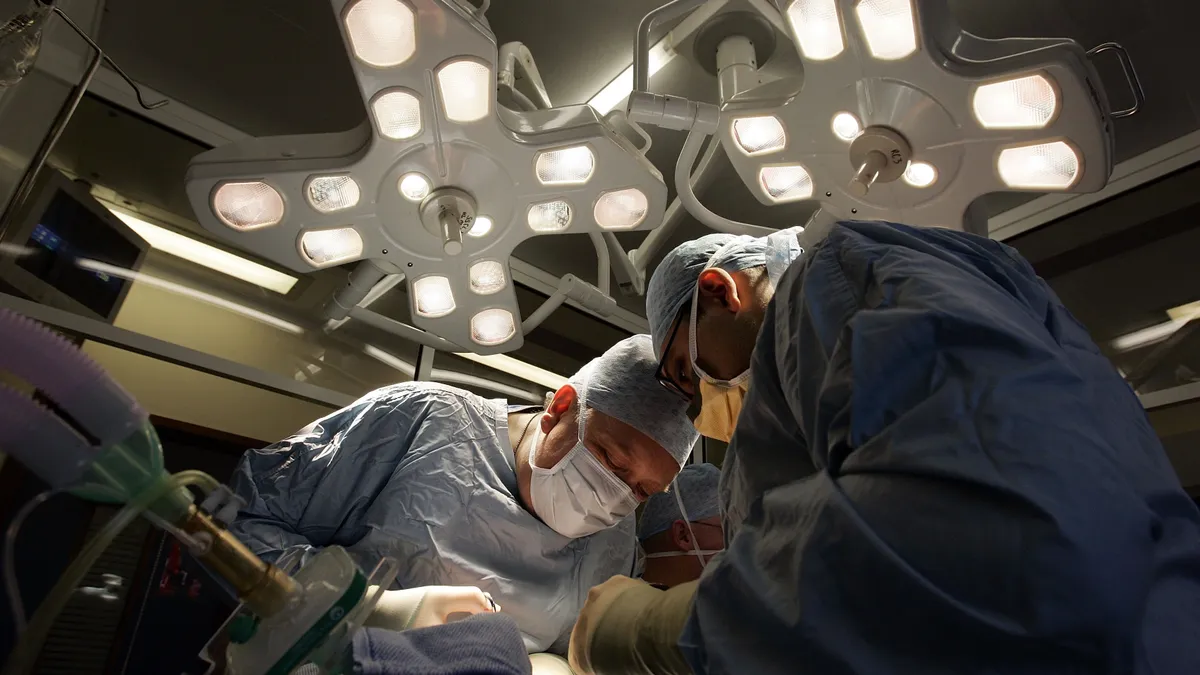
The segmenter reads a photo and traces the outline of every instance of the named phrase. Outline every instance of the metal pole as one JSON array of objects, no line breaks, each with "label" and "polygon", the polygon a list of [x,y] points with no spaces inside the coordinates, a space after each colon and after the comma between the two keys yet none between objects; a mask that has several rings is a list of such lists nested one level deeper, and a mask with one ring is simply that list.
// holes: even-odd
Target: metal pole
[{"label": "metal pole", "polygon": [[413,379],[416,381],[428,381],[432,380],[433,363],[437,350],[427,345],[419,345],[415,373]]}]

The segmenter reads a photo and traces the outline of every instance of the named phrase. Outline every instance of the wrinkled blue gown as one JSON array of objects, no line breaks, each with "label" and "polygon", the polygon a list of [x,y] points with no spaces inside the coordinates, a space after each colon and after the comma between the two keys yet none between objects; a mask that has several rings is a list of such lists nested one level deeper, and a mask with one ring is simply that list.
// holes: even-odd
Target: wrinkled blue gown
[{"label": "wrinkled blue gown", "polygon": [[505,401],[489,400],[446,385],[413,381],[380,389],[274,445],[245,453],[231,486],[247,503],[230,530],[268,562],[295,546],[311,551],[330,545],[343,546],[367,573],[386,555],[400,562],[399,587],[409,588],[433,585],[474,585],[491,594],[505,613],[515,617],[529,651],[565,653],[569,635],[590,588],[616,575],[630,575],[634,569],[636,544],[633,515],[612,529],[572,541],[546,526],[520,504]]},{"label": "wrinkled blue gown", "polygon": [[1200,673],[1200,511],[1183,491],[1138,400],[1079,324],[1021,256],[997,242],[943,230],[863,222],[837,225],[824,243],[792,265],[781,281],[754,350],[750,390],[726,459],[721,489],[730,547],[703,577],[680,647],[697,673],[945,674],[982,673],[1123,673],[1183,675]]}]

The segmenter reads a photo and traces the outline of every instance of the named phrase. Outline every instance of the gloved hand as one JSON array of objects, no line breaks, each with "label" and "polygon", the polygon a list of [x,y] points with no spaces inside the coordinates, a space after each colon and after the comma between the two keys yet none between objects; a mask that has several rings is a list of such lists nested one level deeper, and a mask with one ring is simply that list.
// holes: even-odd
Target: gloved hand
[{"label": "gloved hand", "polygon": [[569,663],[576,675],[691,675],[691,670],[678,649],[677,642],[689,614],[697,582],[683,584],[666,591],[657,590],[643,581],[617,575],[591,590],[571,635],[569,646]]},{"label": "gloved hand", "polygon": [[[459,586],[427,586],[417,588],[385,591],[372,614],[364,622],[365,626],[401,631],[413,628],[422,628],[446,624],[451,615],[460,613],[470,615],[500,611],[490,596],[476,587]],[[367,591],[368,596],[376,591],[378,587],[369,587]]]}]

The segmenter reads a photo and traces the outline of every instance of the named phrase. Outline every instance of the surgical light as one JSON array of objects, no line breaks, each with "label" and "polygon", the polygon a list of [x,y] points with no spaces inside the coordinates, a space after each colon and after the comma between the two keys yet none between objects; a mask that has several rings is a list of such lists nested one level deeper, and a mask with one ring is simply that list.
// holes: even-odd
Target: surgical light
[{"label": "surgical light", "polygon": [[413,283],[413,287],[417,314],[427,318],[439,318],[449,314],[455,310],[456,305],[450,282],[446,276],[432,275],[420,278]]},{"label": "surgical light", "polygon": [[422,175],[418,173],[410,173],[401,177],[398,183],[398,191],[407,199],[414,202],[420,202],[429,194],[431,187],[429,181]]},{"label": "surgical light", "polygon": [[512,313],[503,309],[494,308],[481,311],[471,318],[471,336],[473,341],[483,346],[493,346],[501,344],[512,338],[516,333],[516,324]]},{"label": "surgical light", "polygon": [[355,180],[351,176],[342,175],[340,176],[318,176],[310,179],[307,186],[306,195],[311,206],[317,211],[323,213],[330,213],[354,207],[358,204],[361,194],[360,188]]},{"label": "surgical light", "polygon": [[594,216],[597,223],[603,228],[611,230],[620,230],[634,228],[644,220],[648,210],[648,199],[642,191],[635,188],[628,188],[603,194],[597,201],[594,208]]},{"label": "surgical light", "polygon": [[811,198],[813,191],[813,185],[811,177],[807,170],[799,165],[789,165],[787,166],[771,166],[763,167],[760,171],[759,178],[762,186],[772,201],[779,203],[795,201]]},{"label": "surgical light", "polygon": [[443,66],[437,72],[437,78],[441,100],[446,118],[451,121],[461,123],[475,122],[489,115],[491,98],[495,95],[495,83],[489,67],[473,60],[457,60]]},{"label": "surgical light", "polygon": [[591,178],[595,168],[595,156],[587,146],[577,146],[539,153],[535,162],[535,171],[539,182],[545,185],[583,185]]},{"label": "surgical light", "polygon": [[277,190],[263,182],[229,182],[221,185],[214,194],[212,204],[214,212],[224,224],[236,230],[247,231],[271,226],[279,223],[283,218],[285,210],[283,199]]},{"label": "surgical light", "polygon": [[473,223],[471,228],[467,232],[468,236],[479,238],[487,235],[492,229],[494,224],[491,218],[487,216],[477,216]]},{"label": "surgical light", "polygon": [[937,176],[937,170],[933,165],[923,162],[910,162],[903,175],[903,180],[908,184],[914,187],[920,188],[924,188],[929,186],[936,182]]},{"label": "surgical light", "polygon": [[841,54],[844,49],[843,35],[835,0],[796,0],[787,8],[787,17],[805,58],[815,61],[821,61],[831,59]]},{"label": "surgical light", "polygon": [[535,204],[530,206],[527,217],[527,222],[531,230],[540,234],[558,232],[566,229],[571,223],[573,214],[571,206],[567,202],[560,200]]},{"label": "surgical light", "polygon": [[393,90],[384,93],[375,98],[372,104],[376,123],[381,134],[387,138],[395,140],[406,140],[414,137],[422,131],[422,125],[420,101],[415,95],[407,91]]},{"label": "surgical light", "polygon": [[1001,179],[1008,187],[1022,189],[1061,190],[1073,186],[1079,176],[1081,163],[1080,158],[1075,149],[1062,140],[1048,143],[1002,149],[997,159],[997,170]]},{"label": "surgical light", "polygon": [[752,156],[774,152],[782,149],[786,146],[787,140],[786,133],[781,121],[776,116],[761,116],[737,119],[733,120],[733,135],[738,146],[748,155]]},{"label": "surgical light", "polygon": [[317,230],[304,233],[301,238],[301,248],[304,255],[313,265],[320,267],[335,265],[358,258],[363,254],[363,241],[361,235],[352,227],[343,227],[326,230]]},{"label": "surgical light", "polygon": [[398,66],[409,60],[416,51],[416,36],[413,10],[399,0],[359,0],[350,7],[345,16],[346,32],[354,55],[366,64],[379,68],[388,68]]},{"label": "surgical light", "polygon": [[839,138],[846,141],[853,141],[862,131],[862,127],[857,117],[851,113],[847,112],[839,112],[833,117],[831,125],[834,134]]},{"label": "surgical light", "polygon": [[855,10],[869,50],[874,57],[881,60],[898,60],[906,57],[917,51],[917,39],[911,0],[861,0]]},{"label": "surgical light", "polygon": [[1058,97],[1053,84],[1046,75],[1036,74],[983,85],[975,90],[972,100],[972,109],[977,120],[982,127],[989,129],[1030,129],[1043,128],[1049,124],[1057,111]]},{"label": "surgical light", "polygon": [[469,273],[471,290],[475,293],[481,295],[491,295],[503,289],[506,284],[506,277],[503,264],[496,261],[483,261],[473,264],[470,268]]}]

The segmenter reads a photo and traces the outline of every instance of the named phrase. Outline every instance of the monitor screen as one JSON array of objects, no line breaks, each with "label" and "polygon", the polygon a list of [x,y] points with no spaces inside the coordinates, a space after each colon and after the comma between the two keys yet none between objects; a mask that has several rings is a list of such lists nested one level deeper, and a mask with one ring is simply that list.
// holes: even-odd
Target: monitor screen
[{"label": "monitor screen", "polygon": [[124,269],[135,269],[143,248],[115,229],[105,219],[63,190],[58,190],[32,231],[26,244],[34,252],[19,259],[18,265],[64,294],[103,317],[110,317],[128,280],[79,267],[75,261],[80,258],[93,260]]}]

